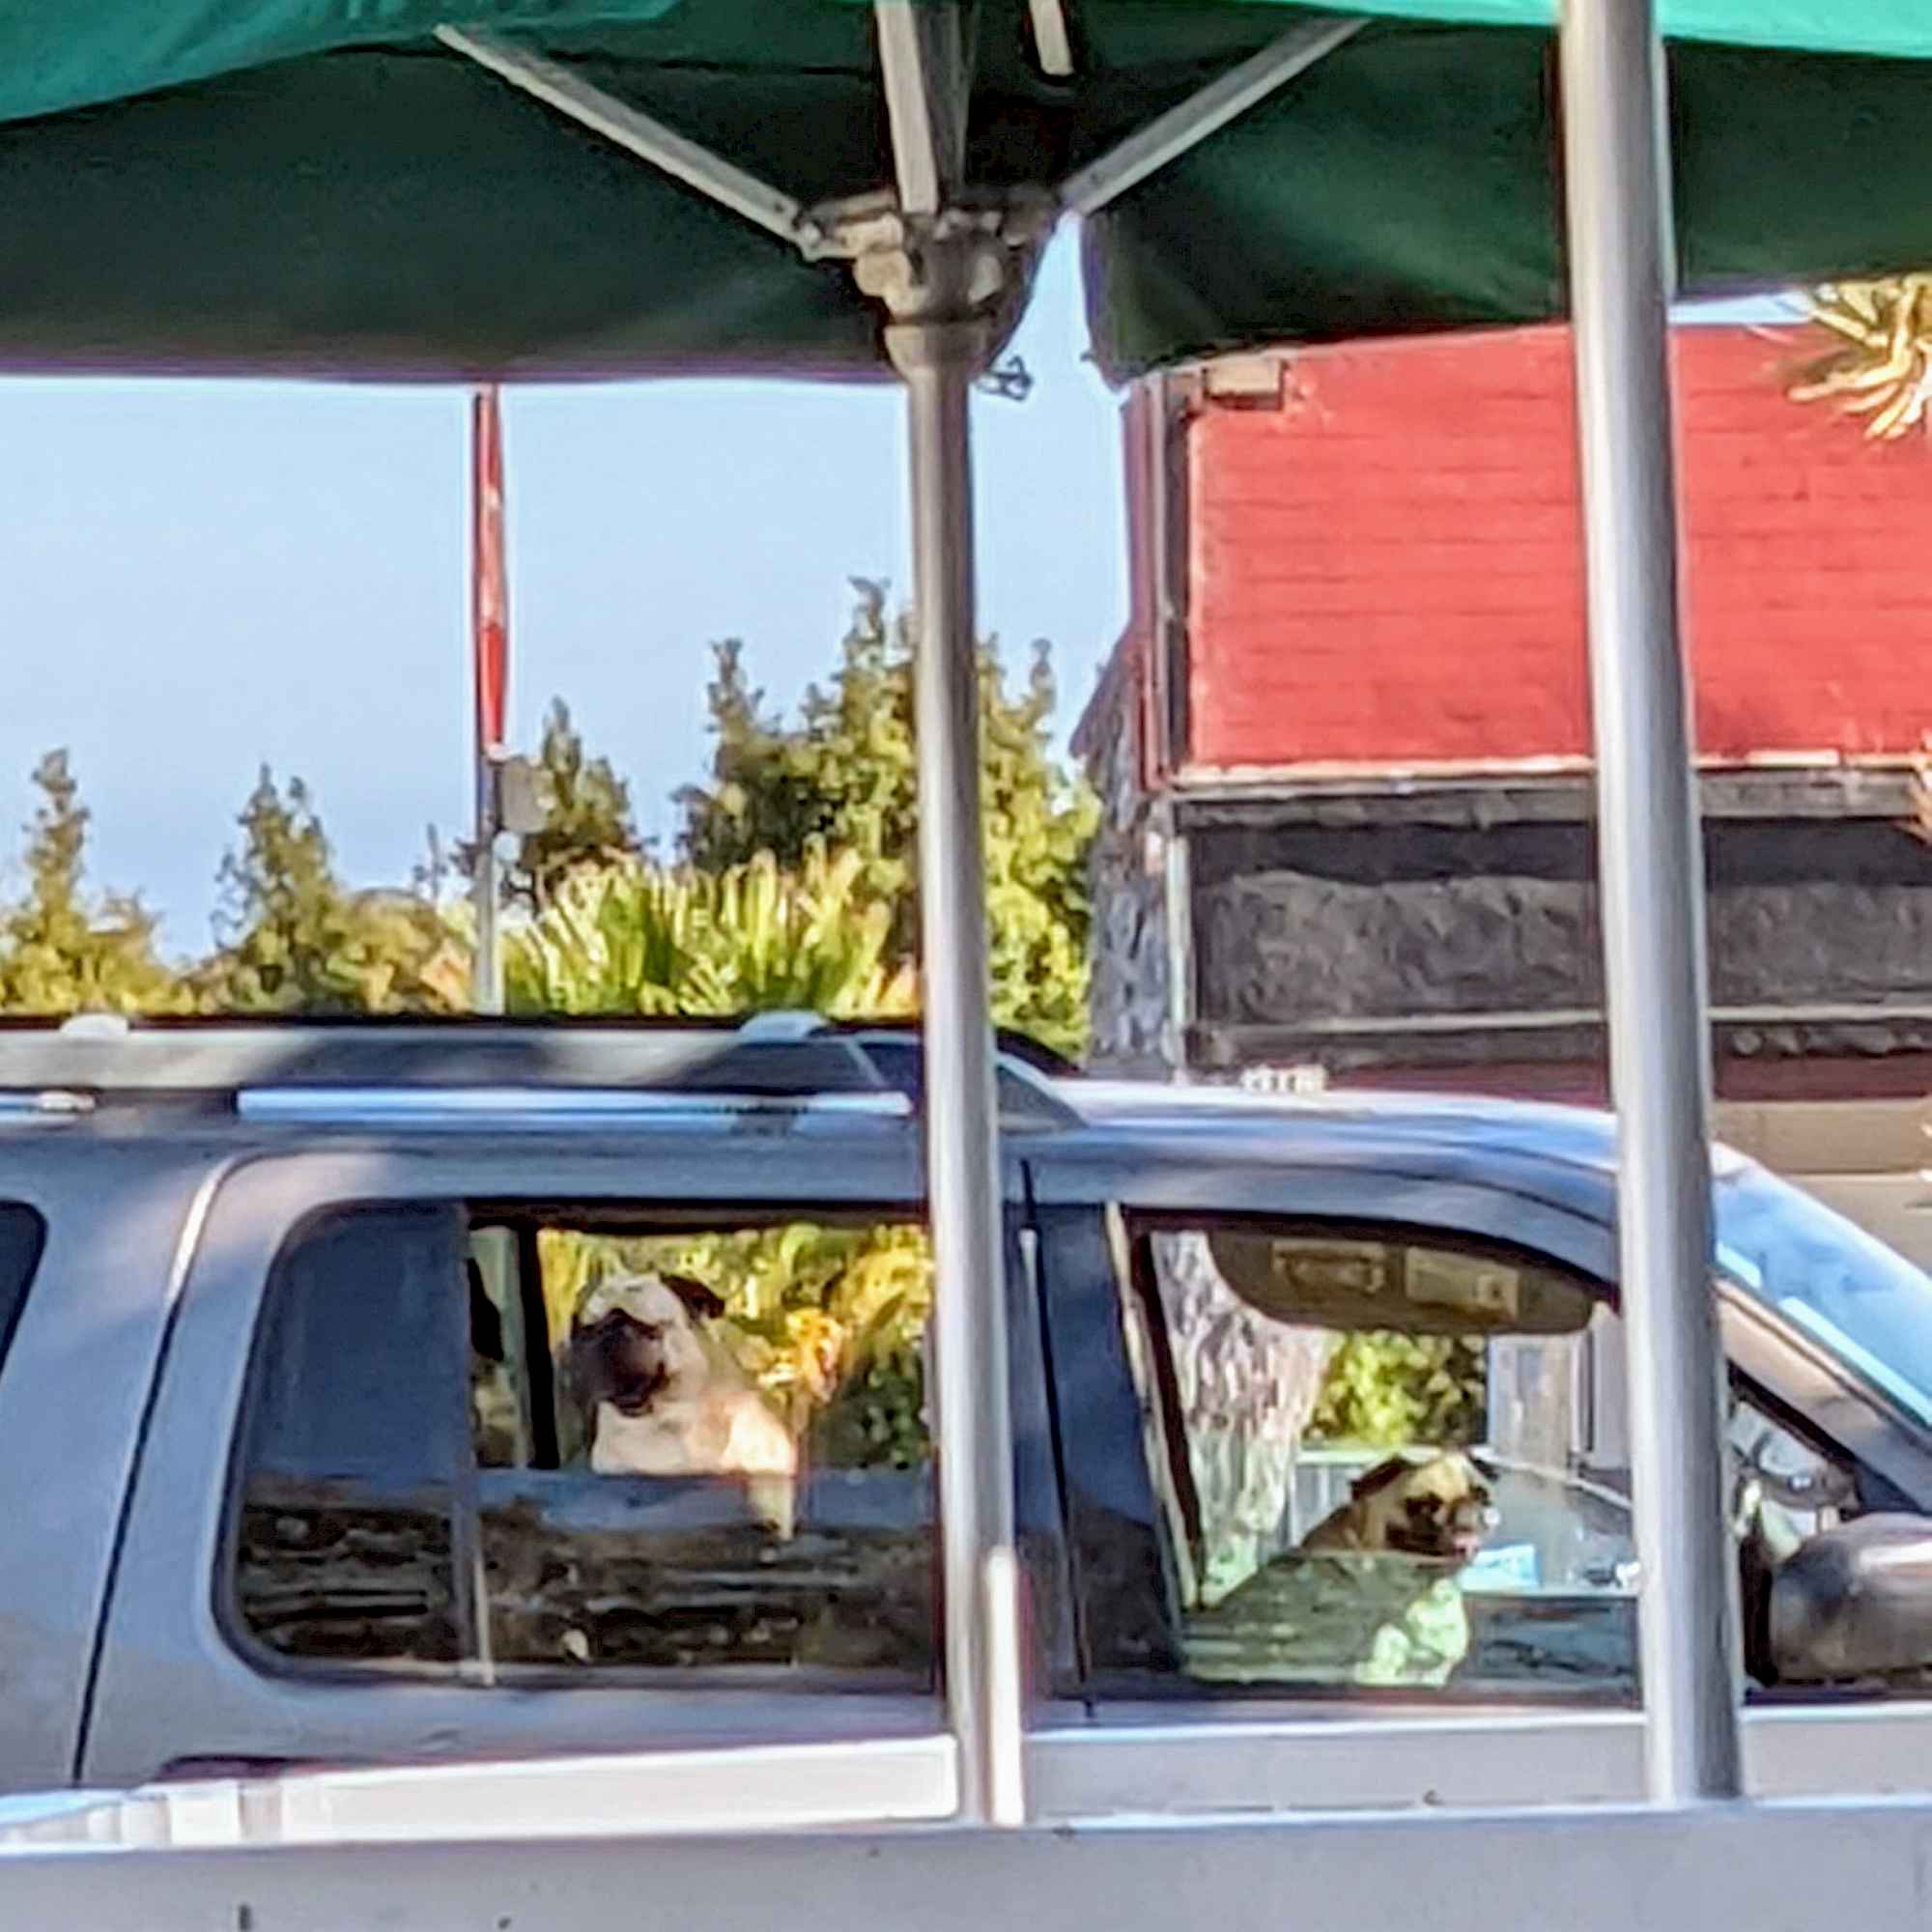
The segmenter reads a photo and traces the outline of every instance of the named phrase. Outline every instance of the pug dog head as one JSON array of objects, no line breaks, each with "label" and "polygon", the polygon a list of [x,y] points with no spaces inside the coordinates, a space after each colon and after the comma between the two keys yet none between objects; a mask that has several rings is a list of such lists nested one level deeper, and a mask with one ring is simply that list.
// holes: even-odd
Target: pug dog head
[{"label": "pug dog head", "polygon": [[699,1393],[715,1372],[696,1324],[724,1314],[725,1305],[712,1290],[691,1278],[677,1275],[639,1274],[606,1277],[580,1305],[569,1339],[567,1372],[572,1390],[589,1412],[605,1402],[626,1416],[642,1415],[657,1402]]},{"label": "pug dog head", "polygon": [[1490,1489],[1476,1463],[1464,1454],[1446,1451],[1419,1463],[1395,1456],[1366,1473],[1353,1486],[1349,1510],[1360,1547],[1422,1558],[1465,1563],[1473,1559],[1498,1520]]}]

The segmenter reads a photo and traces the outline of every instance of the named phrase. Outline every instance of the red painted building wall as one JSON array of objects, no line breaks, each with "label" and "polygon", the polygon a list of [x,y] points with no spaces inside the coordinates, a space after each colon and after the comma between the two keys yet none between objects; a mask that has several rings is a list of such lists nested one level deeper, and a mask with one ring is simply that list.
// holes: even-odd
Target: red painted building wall
[{"label": "red painted building wall", "polygon": [[[1308,353],[1286,367],[1279,406],[1204,400],[1185,433],[1187,742],[1181,760],[1190,768],[1398,765],[1582,756],[1588,744],[1577,469],[1568,334],[1554,327]],[[1780,378],[1804,346],[1799,332],[1702,327],[1679,330],[1675,346],[1691,652],[1700,754],[1720,763],[1777,753],[1895,754],[1917,749],[1932,724],[1932,447],[1925,439],[1873,445],[1832,410],[1789,402]],[[1129,456],[1129,488],[1136,506],[1136,628],[1145,637],[1151,469],[1143,446]]]}]

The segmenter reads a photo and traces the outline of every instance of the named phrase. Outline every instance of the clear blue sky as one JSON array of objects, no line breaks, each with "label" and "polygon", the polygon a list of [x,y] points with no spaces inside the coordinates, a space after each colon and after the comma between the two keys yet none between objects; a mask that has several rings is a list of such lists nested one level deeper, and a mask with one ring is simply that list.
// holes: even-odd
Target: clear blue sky
[{"label": "clear blue sky", "polygon": [[[464,831],[468,808],[467,401],[460,391],[228,384],[0,381],[0,634],[14,670],[0,725],[0,894],[15,891],[30,768],[46,748],[68,746],[95,817],[90,875],[98,885],[142,891],[178,952],[206,945],[217,863],[261,761],[310,781],[345,873],[356,883],[402,880],[423,851],[426,825]],[[515,733],[527,746],[551,695],[564,695],[593,742],[631,779],[644,830],[668,831],[668,794],[702,768],[708,641],[736,635],[768,694],[786,702],[830,668],[850,604],[848,576],[887,577],[909,590],[900,405],[890,386],[667,384],[510,390],[505,401]],[[1048,259],[1017,347],[1037,380],[1028,401],[977,403],[982,618],[1020,666],[1032,638],[1052,639],[1069,725],[1125,618],[1117,402],[1085,360],[1075,252],[1063,242]]]},{"label": "clear blue sky", "polygon": [[[18,889],[19,827],[33,806],[26,775],[44,749],[69,747],[94,814],[93,882],[144,894],[177,952],[207,944],[216,865],[261,761],[308,780],[350,880],[401,881],[425,849],[425,827],[463,832],[468,807],[467,400],[461,391],[226,384],[0,381],[0,635],[14,670],[0,725],[0,894]],[[857,573],[908,584],[901,409],[892,387],[659,384],[511,391],[505,402],[515,734],[527,747],[553,693],[568,698],[591,741],[630,778],[644,831],[668,832],[668,795],[702,768],[708,641],[739,636],[767,693],[786,704],[831,666]],[[1037,381],[1028,401],[977,403],[982,617],[1018,666],[1036,636],[1054,641],[1065,732],[1125,619],[1118,406],[1085,358],[1075,248],[1064,238],[1049,256],[1017,344]],[[1728,320],[1777,312],[1755,304],[1716,313]]]}]

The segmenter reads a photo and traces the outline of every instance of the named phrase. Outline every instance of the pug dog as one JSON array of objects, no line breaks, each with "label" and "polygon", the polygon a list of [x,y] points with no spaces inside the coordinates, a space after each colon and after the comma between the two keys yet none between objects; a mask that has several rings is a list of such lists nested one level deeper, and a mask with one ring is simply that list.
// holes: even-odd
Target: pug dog
[{"label": "pug dog", "polygon": [[1461,1452],[1443,1451],[1416,1463],[1402,1456],[1391,1457],[1365,1473],[1352,1486],[1349,1502],[1326,1517],[1300,1542],[1302,1551],[1394,1555],[1463,1566],[1472,1560],[1499,1519],[1488,1485],[1474,1461]]},{"label": "pug dog", "polygon": [[686,1276],[650,1273],[606,1277],[577,1311],[567,1346],[566,1378],[590,1425],[589,1465],[596,1473],[663,1476],[743,1476],[753,1506],[787,1539],[793,1528],[798,1460],[795,1442],[744,1372],[703,1325],[724,1313],[724,1304],[707,1286]]},{"label": "pug dog", "polygon": [[1271,1560],[1224,1598],[1190,1617],[1185,1639],[1189,1670],[1209,1682],[1344,1684],[1382,1690],[1442,1687],[1466,1659],[1473,1638],[1458,1573],[1473,1556],[1495,1520],[1488,1485],[1472,1459],[1449,1451],[1419,1462],[1393,1456],[1358,1478],[1348,1502],[1324,1519],[1292,1551]]}]

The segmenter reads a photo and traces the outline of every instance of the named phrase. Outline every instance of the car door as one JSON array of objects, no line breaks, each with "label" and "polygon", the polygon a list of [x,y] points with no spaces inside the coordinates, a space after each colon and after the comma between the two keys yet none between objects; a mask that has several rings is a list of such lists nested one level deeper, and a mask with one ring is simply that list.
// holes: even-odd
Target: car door
[{"label": "car door", "polygon": [[[1042,1741],[1043,1784],[1059,1802],[1159,1804],[1599,1801],[1641,1791],[1635,1592],[1611,1229],[1604,1219],[1399,1151],[1298,1170],[1174,1148],[1042,1153],[1032,1168],[1067,1484],[1066,1520],[1094,1723],[1089,1735]],[[1895,1506],[1903,1460],[1884,1419],[1747,1298],[1726,1291],[1719,1304],[1733,1365],[1732,1445],[1808,1485],[1848,1489],[1864,1508]],[[1481,1555],[1418,1588],[1401,1565],[1313,1554],[1303,1541],[1352,1508],[1390,1462],[1422,1463],[1473,1452],[1493,1518]],[[1831,1776],[1890,1776],[1906,1759],[1822,1738],[1805,1762],[1788,1726],[1753,1751],[1775,1787],[1829,1790]]]},{"label": "car door", "polygon": [[[776,1817],[945,1816],[952,1808],[951,1752],[936,1693],[936,1519],[920,1379],[923,1308],[904,1306],[905,1257],[923,1242],[923,1188],[915,1141],[904,1131],[734,1137],[666,1130],[621,1140],[556,1134],[505,1145],[471,1133],[432,1144],[265,1155],[229,1178],[214,1201],[190,1268],[142,1461],[103,1648],[83,1775],[109,1784],[239,1764],[375,1764],[563,1751],[674,1752],[639,1802],[670,1823],[743,1786],[745,1750],[762,1766]],[[711,1276],[736,1295],[725,1364],[781,1412],[791,1390],[806,1409],[796,1521],[774,1530],[746,1480],[599,1474],[561,1423],[561,1304],[591,1271],[638,1259]],[[1048,1674],[1059,1603],[1057,1495],[1032,1322],[1014,1321],[1022,1529]],[[894,1769],[827,1779],[810,1747],[889,1740]],[[786,1379],[834,1373],[829,1406]],[[1014,1215],[1008,1271],[1017,1295],[1027,1281]],[[827,1367],[828,1321],[858,1350]]]},{"label": "car door", "polygon": [[[1066,1451],[1074,1556],[1107,1579],[1088,1589],[1087,1662],[1095,1694],[1130,1702],[1239,1684],[1258,1700],[1448,1690],[1422,1662],[1388,1675],[1345,1650],[1302,1672],[1226,1658],[1227,1607],[1324,1519],[1347,1506],[1353,1484],[1396,1456],[1484,1450],[1492,1364],[1507,1342],[1544,1341],[1549,1355],[1577,1355],[1607,1294],[1570,1256],[1602,1261],[1602,1230],[1566,1211],[1468,1182],[1371,1171],[1289,1172],[1180,1166],[1111,1185],[1103,1173],[1043,1162],[1035,1177],[1063,1418],[1077,1417]],[[1565,1482],[1562,1453],[1490,1473],[1484,1505],[1504,1517],[1492,1538],[1479,1607],[1573,1598],[1630,1608],[1623,1550],[1587,1551],[1589,1538],[1613,1545],[1617,1501]],[[1455,1671],[1491,1699],[1518,1694],[1521,1672],[1475,1667],[1508,1647],[1474,1631]],[[1309,1284],[1307,1321],[1275,1320],[1260,1306],[1268,1282],[1291,1270]],[[1122,1566],[1143,1578],[1138,1630],[1092,1625],[1094,1616],[1124,1617],[1131,1598],[1112,1575]],[[1266,1612],[1304,1626],[1345,1611],[1310,1602]],[[1629,1688],[1627,1665],[1594,1686],[1565,1679],[1567,1691]],[[1563,1358],[1547,1371],[1567,1385],[1575,1367]]]}]

